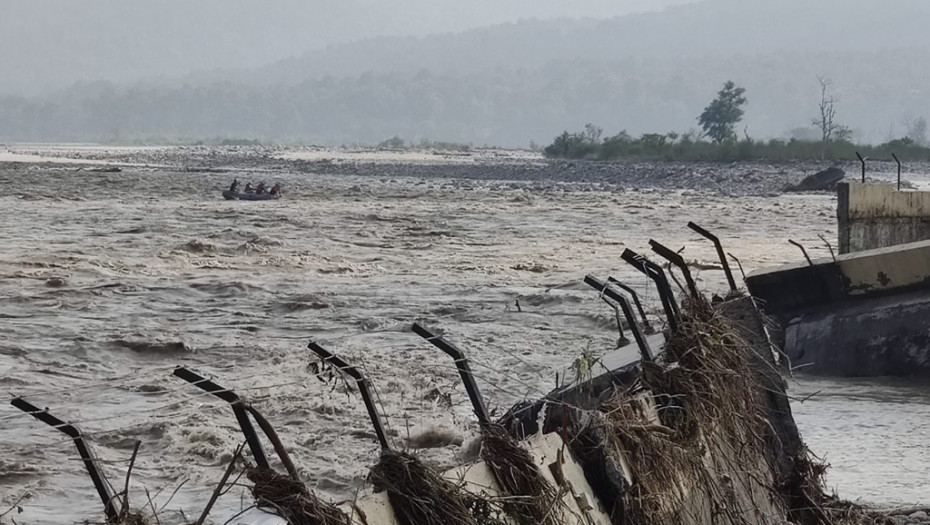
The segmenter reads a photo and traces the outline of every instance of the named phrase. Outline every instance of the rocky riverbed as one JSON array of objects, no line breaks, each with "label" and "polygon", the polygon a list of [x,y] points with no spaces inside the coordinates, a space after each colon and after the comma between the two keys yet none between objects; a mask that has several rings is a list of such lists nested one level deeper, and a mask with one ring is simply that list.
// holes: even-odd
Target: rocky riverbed
[{"label": "rocky riverbed", "polygon": [[[723,163],[574,161],[546,159],[534,152],[515,150],[477,150],[466,152],[299,148],[279,146],[202,146],[126,148],[93,147],[89,148],[14,145],[6,147],[11,154],[53,158],[143,167],[180,169],[196,172],[250,171],[269,174],[301,172],[305,173],[396,178],[407,177],[430,179],[486,181],[511,181],[537,184],[537,190],[564,184],[579,184],[606,189],[617,187],[707,191],[727,195],[774,196],[805,177],[831,166],[843,169],[849,177],[856,178],[861,170],[858,161],[799,161],[775,163],[760,161]],[[871,161],[869,176],[881,180],[892,180],[895,166],[891,163]],[[913,163],[906,175],[930,173],[930,163]]]}]

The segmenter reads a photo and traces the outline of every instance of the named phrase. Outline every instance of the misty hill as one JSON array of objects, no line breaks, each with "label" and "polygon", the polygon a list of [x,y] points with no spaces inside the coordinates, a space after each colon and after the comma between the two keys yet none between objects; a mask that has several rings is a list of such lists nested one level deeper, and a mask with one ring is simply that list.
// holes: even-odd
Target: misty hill
[{"label": "misty hill", "polygon": [[671,8],[663,12],[623,16],[607,20],[529,20],[461,32],[421,37],[386,37],[337,46],[257,69],[206,73],[166,87],[101,83],[82,84],[43,98],[0,98],[0,138],[7,140],[110,140],[196,138],[222,135],[270,140],[298,140],[325,143],[377,142],[396,134],[408,140],[423,138],[481,144],[522,145],[547,142],[564,129],[578,129],[586,122],[597,123],[609,134],[625,129],[631,133],[683,131],[696,127],[696,117],[727,78],[746,88],[749,101],[740,131],[755,137],[784,137],[791,129],[809,126],[819,100],[818,74],[834,80],[839,121],[852,127],[858,140],[879,141],[903,134],[906,121],[930,114],[930,37],[921,30],[930,17],[930,4],[920,0],[900,0],[891,10],[876,0],[858,2],[854,9],[840,0],[770,2],[761,0],[710,0]]},{"label": "misty hill", "polygon": [[930,20],[930,3],[922,0],[902,0],[889,7],[887,3],[871,0],[851,4],[848,0],[711,0],[702,3],[677,6],[662,11],[630,15],[606,20],[535,20],[504,24],[455,34],[433,35],[425,38],[403,37],[374,38],[312,52],[258,70],[242,77],[264,82],[299,81],[309,77],[340,76],[372,72],[416,71],[422,69],[462,72],[498,67],[537,67],[553,60],[615,61],[630,58],[647,59],[743,56],[795,51],[865,53],[890,49],[930,49],[930,38],[925,29]]},{"label": "misty hill", "polygon": [[0,94],[26,95],[65,87],[74,83],[104,80],[123,82],[172,78],[195,71],[257,67],[330,45],[382,35],[423,35],[467,29],[530,17],[552,18],[565,15],[607,17],[695,0],[580,0],[569,3],[558,0],[469,0],[406,0],[400,3],[373,0],[105,0],[32,0],[0,2]]}]

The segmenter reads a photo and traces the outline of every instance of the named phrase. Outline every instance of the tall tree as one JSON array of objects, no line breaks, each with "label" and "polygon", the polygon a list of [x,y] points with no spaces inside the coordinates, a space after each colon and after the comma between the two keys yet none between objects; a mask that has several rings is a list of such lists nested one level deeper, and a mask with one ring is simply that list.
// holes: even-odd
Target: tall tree
[{"label": "tall tree", "polygon": [[746,89],[736,86],[733,81],[727,81],[718,93],[716,98],[705,108],[698,119],[705,135],[709,137],[716,143],[735,140],[736,136],[734,129],[736,124],[741,121],[744,112],[742,107],[747,101],[744,95]]},{"label": "tall tree", "polygon": [[829,91],[832,84],[831,80],[821,76],[817,76],[821,91],[821,99],[819,105],[819,116],[812,120],[813,125],[821,131],[823,150],[825,152],[827,143],[836,140],[848,140],[851,135],[851,130],[847,127],[836,122],[836,109],[835,105],[838,99]]}]

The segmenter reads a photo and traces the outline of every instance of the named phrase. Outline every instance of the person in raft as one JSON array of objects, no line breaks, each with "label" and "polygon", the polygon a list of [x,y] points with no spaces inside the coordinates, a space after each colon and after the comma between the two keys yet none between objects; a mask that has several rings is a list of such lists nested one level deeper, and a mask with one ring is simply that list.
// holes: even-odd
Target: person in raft
[{"label": "person in raft", "polygon": [[275,195],[279,193],[280,189],[280,187],[278,183],[275,183],[275,184],[271,189],[269,193],[273,195]]},{"label": "person in raft", "polygon": [[261,194],[265,193],[265,184],[264,182],[260,182],[257,187],[256,189],[256,193],[259,194]]},{"label": "person in raft", "polygon": [[252,193],[254,190],[251,182],[247,182],[246,186],[245,187],[245,192],[248,193]]},{"label": "person in raft", "polygon": [[229,189],[230,191],[234,192],[238,192],[239,183],[238,179],[234,179]]}]

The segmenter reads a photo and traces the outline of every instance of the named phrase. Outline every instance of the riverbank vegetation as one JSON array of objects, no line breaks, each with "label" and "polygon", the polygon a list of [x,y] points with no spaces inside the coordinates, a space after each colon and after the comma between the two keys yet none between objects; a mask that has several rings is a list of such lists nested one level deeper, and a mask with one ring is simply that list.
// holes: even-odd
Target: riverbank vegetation
[{"label": "riverbank vegetation", "polygon": [[748,128],[743,128],[743,139],[737,136],[736,127],[742,120],[746,103],[745,89],[730,81],[725,82],[722,88],[697,118],[702,130],[679,134],[674,132],[665,134],[647,133],[635,138],[624,131],[603,139],[603,129],[590,123],[580,132],[564,132],[542,151],[548,157],[578,159],[617,160],[731,161],[763,159],[777,161],[825,159],[833,160],[855,158],[857,154],[874,159],[892,159],[895,155],[901,160],[930,160],[930,148],[927,139],[927,122],[922,117],[909,122],[906,136],[878,145],[853,144],[851,130],[837,120],[836,97],[831,92],[831,80],[818,76],[820,87],[819,113],[811,120],[812,128],[797,128],[802,138],[755,140],[748,135]]},{"label": "riverbank vegetation", "polygon": [[825,159],[829,160],[856,159],[857,151],[865,158],[891,160],[894,153],[901,160],[930,161],[930,149],[909,137],[894,140],[878,145],[855,144],[847,140],[837,140],[824,143],[817,141],[771,139],[767,140],[755,140],[748,137],[738,140],[715,142],[705,140],[697,133],[644,134],[636,138],[623,131],[609,137],[602,137],[601,129],[589,124],[581,132],[564,132],[542,151],[546,156],[552,158],[602,160],[618,160],[717,161],[762,160],[780,161]]}]

